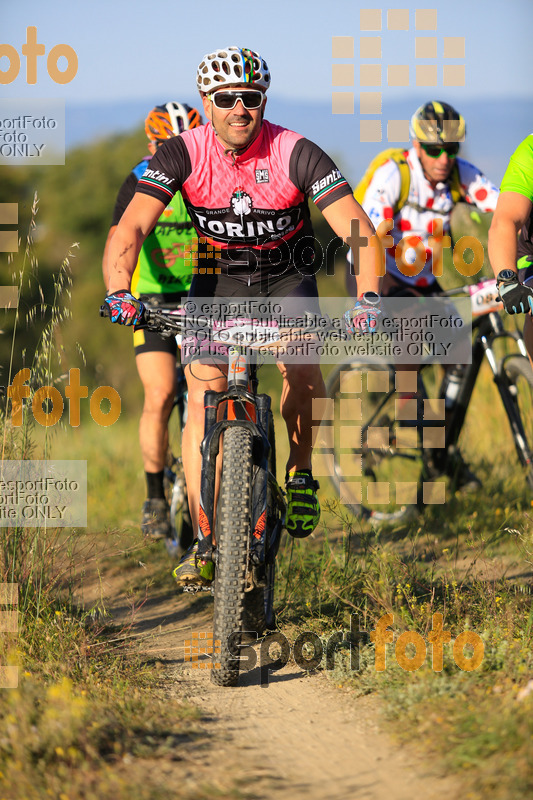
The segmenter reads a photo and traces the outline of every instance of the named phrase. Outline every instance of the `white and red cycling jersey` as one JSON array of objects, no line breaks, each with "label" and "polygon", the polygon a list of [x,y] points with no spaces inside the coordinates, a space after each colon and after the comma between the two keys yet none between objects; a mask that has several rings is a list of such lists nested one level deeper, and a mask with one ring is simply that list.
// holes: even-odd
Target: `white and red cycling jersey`
[{"label": "white and red cycling jersey", "polygon": [[[412,248],[404,249],[403,256],[407,263],[414,263],[416,255],[413,247],[421,240],[426,249],[426,263],[416,276],[408,276],[402,273],[395,262],[394,247],[386,250],[386,271],[399,281],[422,288],[430,287],[436,280],[432,272],[432,251],[427,242],[433,232],[434,220],[442,220],[444,234],[450,234],[450,217],[454,204],[448,183],[440,183],[434,188],[426,178],[415,150],[411,147],[406,157],[410,170],[410,187],[406,204],[394,215],[394,209],[400,197],[401,179],[399,166],[391,159],[376,170],[365,194],[362,205],[376,228],[384,219],[394,219],[394,228],[390,231],[395,247],[402,238],[413,237]],[[488,180],[478,168],[461,158],[456,158],[459,178],[466,201],[484,212],[494,211],[499,193],[497,187]]]},{"label": "white and red cycling jersey", "polygon": [[291,270],[314,273],[314,239],[307,199],[311,198],[320,210],[352,192],[350,187],[332,160],[316,145],[297,133],[264,120],[258,137],[244,151],[237,154],[225,150],[210,124],[186,131],[182,135],[165,141],[151,161],[148,168],[138,182],[137,190],[168,203],[176,191],[180,190],[190,217],[199,235],[218,250],[214,258],[224,274],[252,283],[259,281],[262,274],[274,271],[279,275]]}]

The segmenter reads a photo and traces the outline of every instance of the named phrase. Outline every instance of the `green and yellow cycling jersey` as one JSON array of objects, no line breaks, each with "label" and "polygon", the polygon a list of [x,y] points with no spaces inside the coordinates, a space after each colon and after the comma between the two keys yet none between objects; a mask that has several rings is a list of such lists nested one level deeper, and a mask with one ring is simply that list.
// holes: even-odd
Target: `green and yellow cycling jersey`
[{"label": "green and yellow cycling jersey", "polygon": [[[154,294],[186,293],[191,285],[193,265],[196,265],[198,244],[197,235],[188,214],[180,192],[177,192],[164,210],[153,229],[144,241],[132,280],[132,291],[135,295]],[[138,180],[144,172],[149,161],[148,156],[134,168],[119,190],[113,216],[112,225],[117,225],[121,217],[134,194]]]},{"label": "green and yellow cycling jersey", "polygon": [[191,283],[193,263],[197,253],[197,236],[186,210],[179,191],[164,210],[153,230],[144,241],[132,282],[133,291],[137,294],[152,294],[188,291]]}]

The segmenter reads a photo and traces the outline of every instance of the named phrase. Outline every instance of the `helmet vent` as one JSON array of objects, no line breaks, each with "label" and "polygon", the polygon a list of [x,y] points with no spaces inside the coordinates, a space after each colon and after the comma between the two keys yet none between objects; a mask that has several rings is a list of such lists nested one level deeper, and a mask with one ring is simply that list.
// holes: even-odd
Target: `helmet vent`
[{"label": "helmet vent", "polygon": [[222,84],[228,85],[245,82],[252,86],[257,88],[264,92],[268,90],[271,79],[267,64],[258,53],[247,48],[233,46],[205,55],[197,71],[197,85],[199,90],[206,93]]}]

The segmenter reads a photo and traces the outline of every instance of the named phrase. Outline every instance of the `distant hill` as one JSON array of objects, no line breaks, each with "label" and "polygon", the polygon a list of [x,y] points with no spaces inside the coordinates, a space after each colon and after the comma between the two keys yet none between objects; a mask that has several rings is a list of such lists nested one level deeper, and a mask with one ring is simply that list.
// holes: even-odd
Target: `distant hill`
[{"label": "distant hill", "polygon": [[[520,99],[497,98],[490,101],[469,101],[459,107],[467,121],[467,139],[462,154],[477,165],[495,182],[500,182],[510,155],[521,140],[533,130],[533,102]],[[316,142],[335,158],[352,184],[358,180],[372,156],[388,143],[363,144],[359,142],[359,116],[332,115],[329,103],[300,102],[275,99],[270,97],[267,106],[267,118],[299,132]],[[143,123],[146,113],[160,98],[108,104],[66,105],[67,149],[116,133],[123,133]],[[420,101],[405,99],[400,102],[388,103],[384,106],[382,120],[408,118]],[[197,98],[188,101],[197,104]]]}]

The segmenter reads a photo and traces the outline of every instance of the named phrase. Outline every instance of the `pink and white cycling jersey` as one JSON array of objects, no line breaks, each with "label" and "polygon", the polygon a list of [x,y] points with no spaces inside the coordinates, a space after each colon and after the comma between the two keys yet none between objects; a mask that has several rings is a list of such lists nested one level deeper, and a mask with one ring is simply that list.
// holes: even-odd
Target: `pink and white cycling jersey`
[{"label": "pink and white cycling jersey", "polygon": [[[439,218],[442,222],[444,234],[450,234],[450,216],[454,206],[448,183],[438,183],[434,189],[426,178],[415,150],[411,147],[406,157],[410,168],[410,188],[407,202],[396,214],[392,213],[400,197],[401,183],[400,170],[394,161],[388,161],[376,170],[366,192],[362,205],[376,228],[384,219],[394,219],[394,228],[390,231],[395,245],[403,238],[413,237],[412,247],[407,247],[403,254],[407,263],[414,263],[416,257],[414,247],[421,240],[426,249],[426,263],[416,276],[406,276],[399,269],[394,258],[394,246],[386,251],[386,270],[399,281],[413,286],[428,287],[436,281],[432,271],[432,251],[427,242],[432,234],[434,221]],[[494,211],[499,193],[497,187],[488,180],[475,166],[461,158],[456,158],[459,177],[466,201],[485,212]]]},{"label": "pink and white cycling jersey", "polygon": [[225,150],[210,124],[186,132],[162,144],[138,183],[137,190],[168,203],[176,191],[180,190],[190,217],[199,235],[220,250],[216,256],[217,265],[226,274],[256,282],[261,274],[273,270],[278,274],[293,269],[314,273],[317,267],[313,265],[314,240],[307,200],[309,196],[321,210],[352,191],[333,161],[318,146],[294,132],[264,120],[259,134],[246,150],[236,155]]}]

